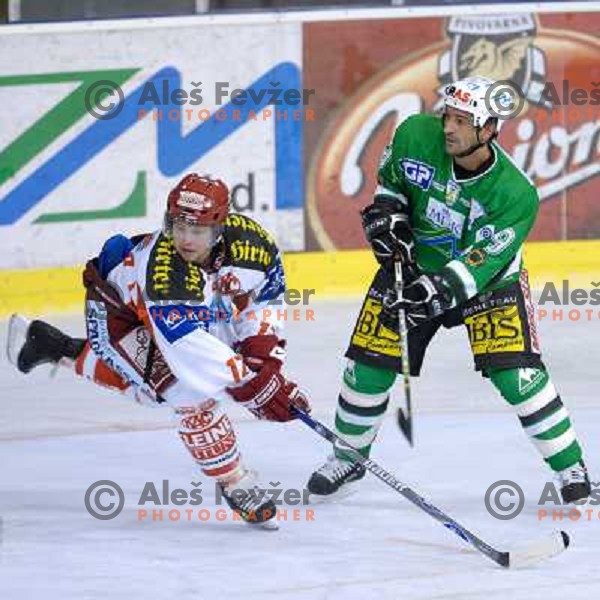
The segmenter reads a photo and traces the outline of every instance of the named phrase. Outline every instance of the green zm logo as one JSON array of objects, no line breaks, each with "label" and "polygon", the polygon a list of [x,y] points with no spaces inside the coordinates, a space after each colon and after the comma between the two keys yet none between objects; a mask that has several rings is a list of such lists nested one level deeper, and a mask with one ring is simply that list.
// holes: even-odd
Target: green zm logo
[{"label": "green zm logo", "polygon": [[[107,79],[121,86],[140,69],[120,69],[115,70],[84,72],[56,73],[37,75],[24,75],[0,77],[0,86],[30,86],[69,83],[74,82],[79,84],[76,88],[43,115],[11,143],[0,151],[0,187],[18,174],[21,169],[35,159],[42,151],[82,118],[87,115],[85,99],[88,89],[99,80]],[[145,215],[146,197],[145,172],[139,172],[137,176],[132,192],[118,207],[105,210],[94,210],[44,214],[36,219],[35,223],[61,222],[105,218],[141,217]],[[5,203],[10,200],[10,195],[0,204],[0,223],[5,224],[12,222],[23,214],[17,210],[7,211]],[[23,207],[23,202],[14,203],[14,209],[19,205]]]},{"label": "green zm logo", "polygon": [[[166,85],[171,89],[182,88],[181,74],[176,67],[166,65],[129,92],[114,118],[94,120],[64,144],[59,143],[61,136],[90,113],[89,90],[103,80],[119,87],[127,83],[132,87],[132,78],[142,70],[138,68],[0,77],[0,87],[28,86],[75,83],[76,87],[21,134],[0,151],[0,225],[10,225],[17,222],[30,210],[117,139],[140,121],[140,111],[150,114],[156,108],[154,99],[143,96],[145,85],[152,84],[157,90]],[[222,107],[223,120],[212,116],[184,135],[180,120],[156,120],[156,160],[159,173],[165,177],[174,177],[179,175],[248,122],[249,113],[258,113],[271,103],[271,97],[263,92],[275,80],[282,90],[301,88],[301,75],[297,64],[282,61],[268,69],[245,90],[256,100],[239,107],[230,102]],[[277,209],[301,208],[303,204],[302,140],[302,121],[288,119],[274,121],[275,200]],[[44,214],[37,218],[36,223],[145,216],[146,209],[146,171],[131,172],[124,163],[119,172],[109,176],[130,177],[132,190],[117,208]],[[163,104],[157,107],[166,111],[181,109],[177,104]],[[8,183],[11,191],[2,196],[2,187]],[[58,148],[46,158],[46,149],[51,146]],[[296,105],[284,103],[282,109],[294,110]],[[94,99],[98,106],[103,99],[100,94]],[[1,118],[10,118],[7,110]],[[29,174],[22,173],[27,165]],[[233,118],[233,110],[240,118]]]}]

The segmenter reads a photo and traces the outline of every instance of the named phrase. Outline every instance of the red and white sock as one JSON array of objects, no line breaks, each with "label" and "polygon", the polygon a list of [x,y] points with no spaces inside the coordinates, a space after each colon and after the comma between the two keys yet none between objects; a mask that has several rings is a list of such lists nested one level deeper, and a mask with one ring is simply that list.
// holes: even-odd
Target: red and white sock
[{"label": "red and white sock", "polygon": [[179,435],[184,444],[204,474],[227,484],[241,477],[244,470],[242,465],[240,452],[235,431],[229,418],[216,401],[210,400],[195,409],[178,409],[183,415],[180,422]]}]

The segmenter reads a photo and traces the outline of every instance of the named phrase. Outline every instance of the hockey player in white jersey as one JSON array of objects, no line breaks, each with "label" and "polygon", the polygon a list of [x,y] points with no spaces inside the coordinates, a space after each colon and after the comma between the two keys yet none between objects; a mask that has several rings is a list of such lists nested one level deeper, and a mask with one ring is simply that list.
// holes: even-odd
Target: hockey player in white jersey
[{"label": "hockey player in white jersey", "polygon": [[44,363],[63,364],[96,383],[130,394],[140,403],[155,405],[167,403],[181,416],[179,436],[203,473],[217,481],[227,501],[249,522],[267,523],[277,514],[273,503],[251,492],[258,484],[257,475],[243,461],[234,428],[224,408],[230,399],[237,401],[264,420],[285,421],[294,419],[293,404],[308,410],[308,401],[295,384],[281,374],[286,351],[283,329],[271,304],[285,293],[285,281],[280,252],[271,234],[250,218],[229,212],[229,191],[224,182],[190,173],[170,192],[162,230],[129,239],[119,235],[107,240],[99,256],[88,263],[85,269],[87,339],[75,339],[39,319],[30,323],[16,314],[9,325],[8,352],[10,359],[23,374]]}]

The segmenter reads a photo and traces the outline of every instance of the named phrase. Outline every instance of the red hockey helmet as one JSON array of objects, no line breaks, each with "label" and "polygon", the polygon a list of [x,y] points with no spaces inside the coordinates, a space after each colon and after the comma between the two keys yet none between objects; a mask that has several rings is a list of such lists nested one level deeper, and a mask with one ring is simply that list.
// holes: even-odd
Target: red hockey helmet
[{"label": "red hockey helmet", "polygon": [[187,175],[173,188],[168,197],[167,218],[169,229],[174,219],[182,219],[194,225],[217,225],[223,223],[228,216],[229,206],[229,190],[226,184],[221,180],[199,175],[195,172]]}]

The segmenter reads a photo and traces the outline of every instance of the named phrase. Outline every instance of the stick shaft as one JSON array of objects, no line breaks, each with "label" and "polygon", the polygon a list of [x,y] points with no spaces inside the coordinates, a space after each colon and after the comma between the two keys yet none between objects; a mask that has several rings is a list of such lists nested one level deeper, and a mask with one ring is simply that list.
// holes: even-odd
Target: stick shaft
[{"label": "stick shaft", "polygon": [[496,550],[424,498],[374,461],[363,456],[359,451],[321,423],[311,417],[308,413],[296,408],[296,412],[302,421],[322,437],[332,443],[343,447],[352,460],[360,464],[375,476],[419,508],[441,523],[464,541],[468,543],[501,566],[508,566],[508,553]]},{"label": "stick shaft", "polygon": [[[399,333],[399,341],[401,356],[401,362],[404,392],[406,404],[406,415],[400,407],[397,414],[399,426],[412,447],[413,443],[412,426],[412,408],[410,378],[410,369],[408,339],[405,310],[401,307],[398,311]],[[402,262],[396,261],[394,265],[395,269],[395,288],[398,300],[402,298],[404,286],[402,268]]]}]

